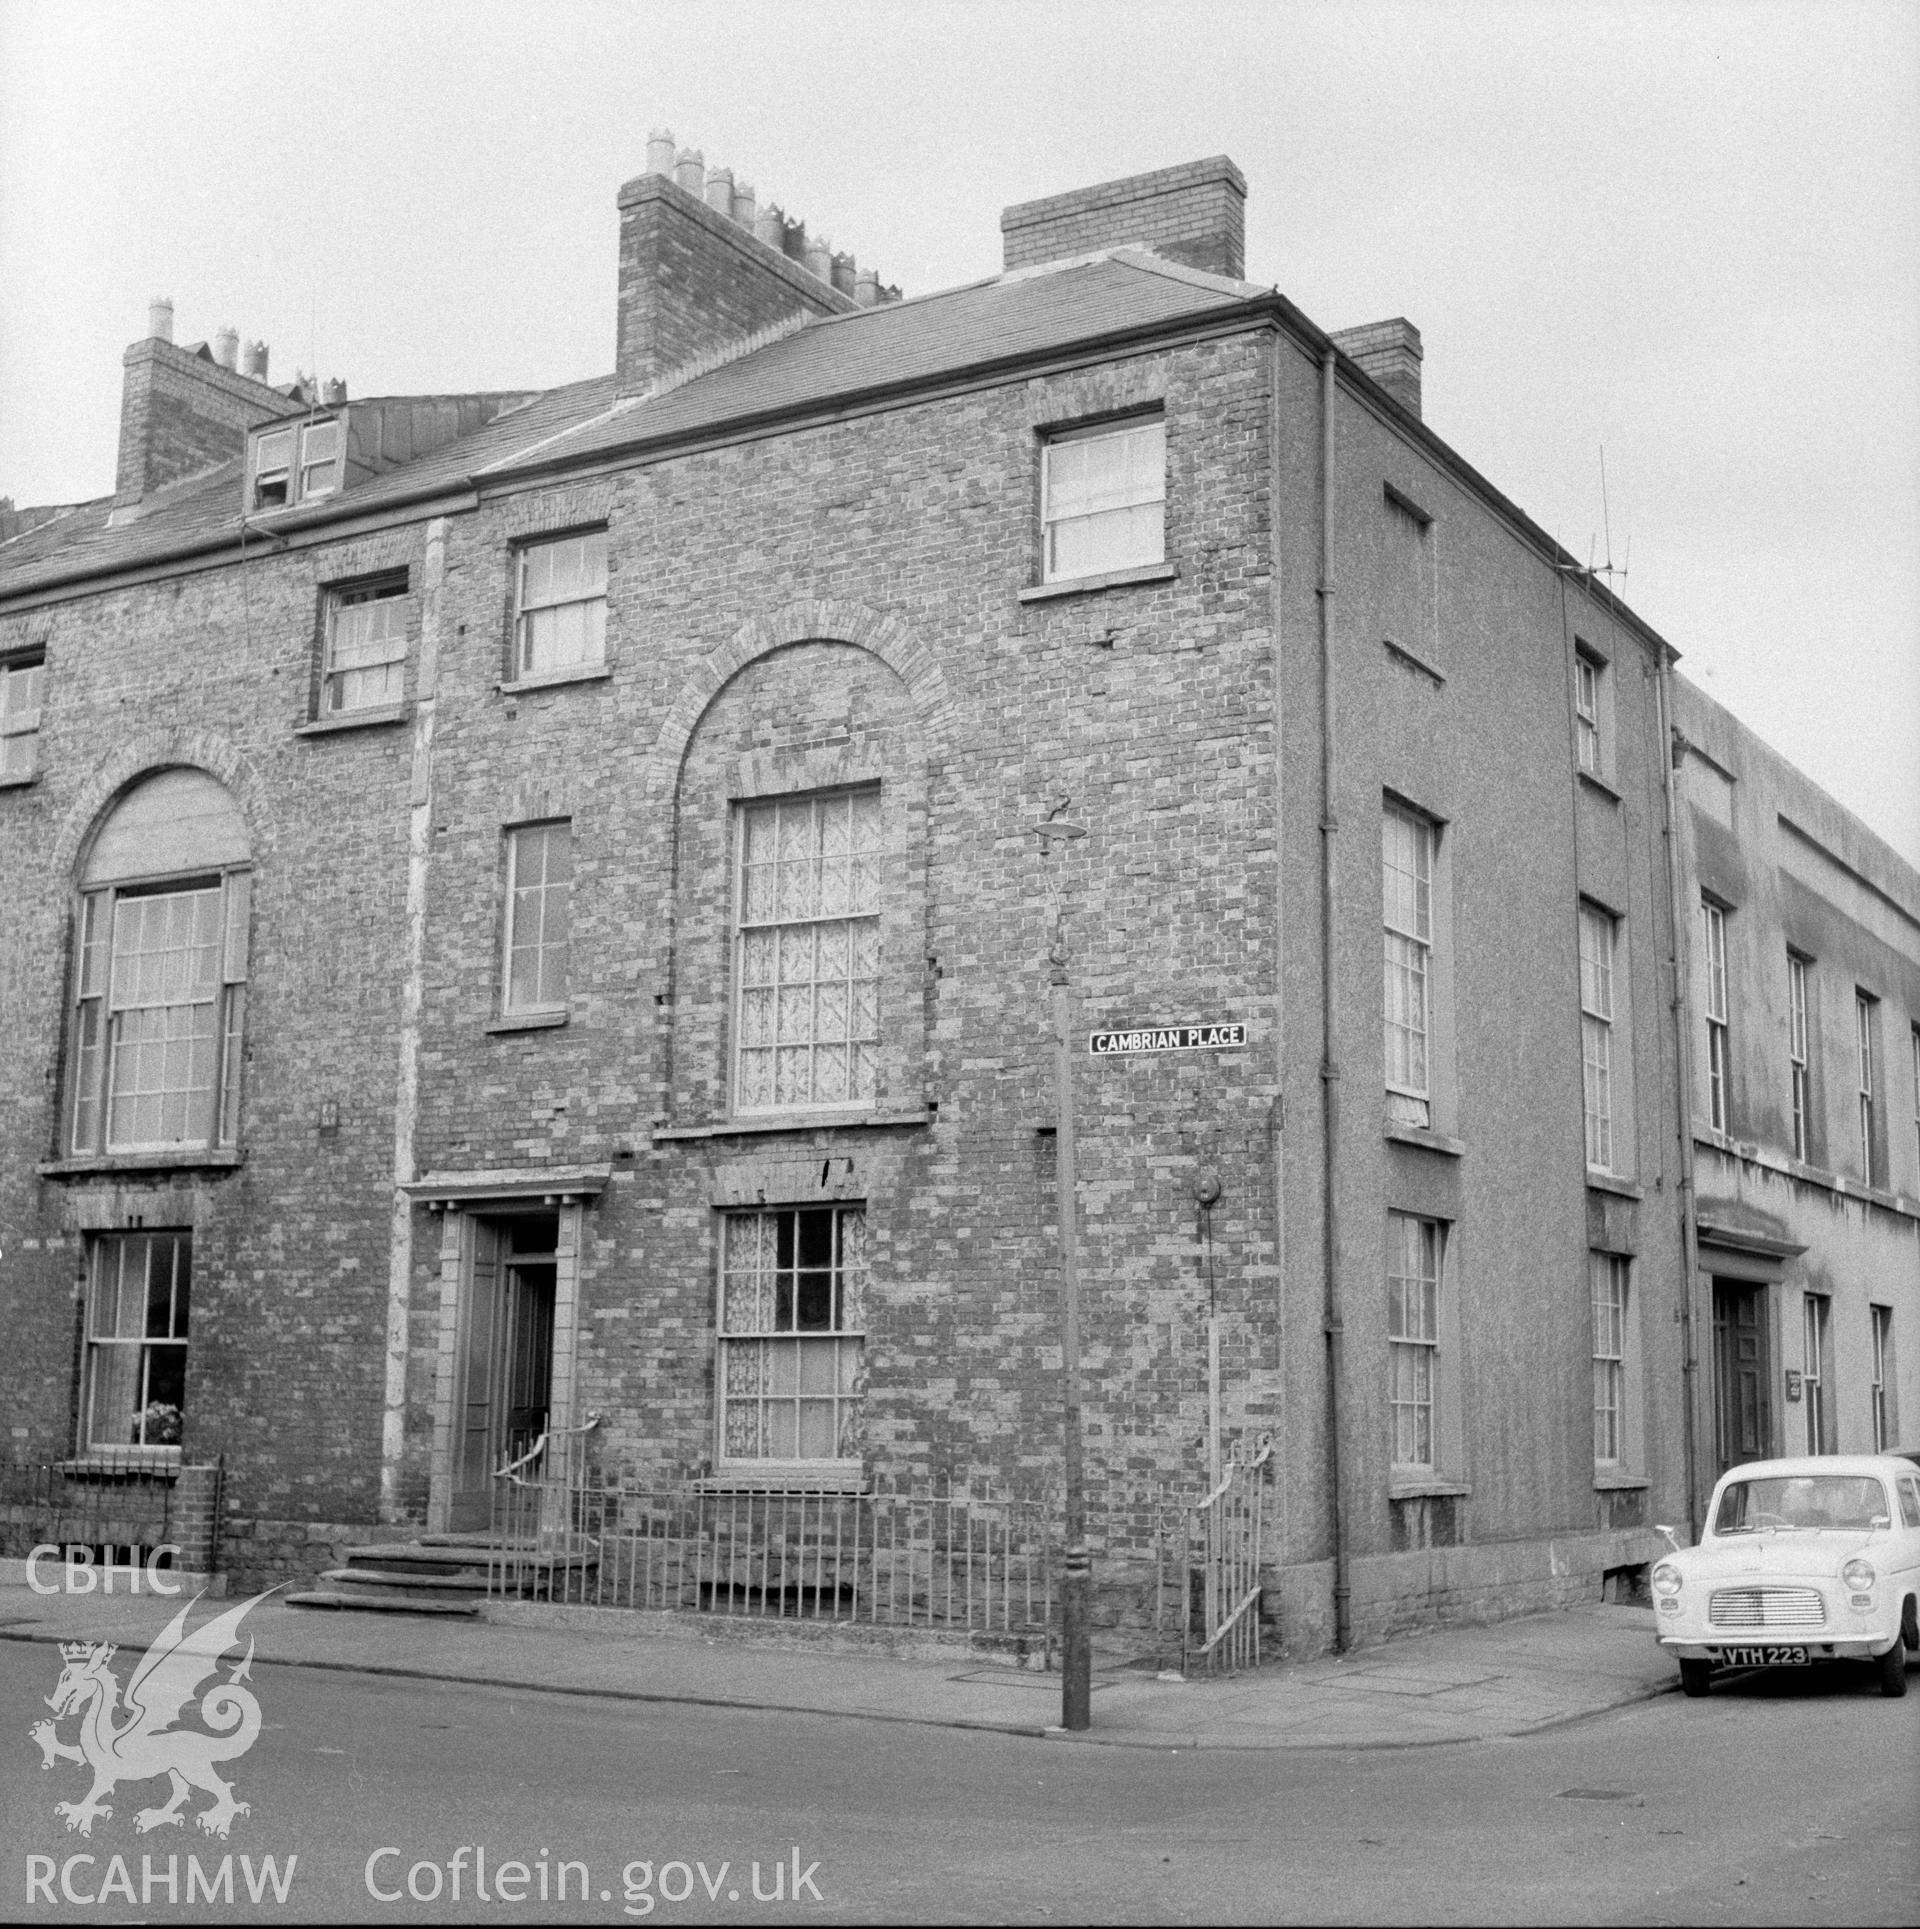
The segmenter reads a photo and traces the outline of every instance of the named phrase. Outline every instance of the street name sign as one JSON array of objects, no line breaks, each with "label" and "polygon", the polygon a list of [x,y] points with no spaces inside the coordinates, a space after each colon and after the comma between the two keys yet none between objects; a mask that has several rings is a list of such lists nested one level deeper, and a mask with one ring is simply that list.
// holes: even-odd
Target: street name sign
[{"label": "street name sign", "polygon": [[1094,1056],[1152,1054],[1183,1051],[1229,1049],[1246,1045],[1246,1026],[1241,1023],[1214,1022],[1091,1032],[1088,1050]]}]

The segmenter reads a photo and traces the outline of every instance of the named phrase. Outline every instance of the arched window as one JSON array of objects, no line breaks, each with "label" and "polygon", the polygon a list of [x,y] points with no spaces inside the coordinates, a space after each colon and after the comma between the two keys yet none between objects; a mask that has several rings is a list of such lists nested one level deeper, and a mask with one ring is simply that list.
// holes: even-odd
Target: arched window
[{"label": "arched window", "polygon": [[175,767],[145,779],[122,798],[97,831],[79,878],[70,1081],[70,1147],[75,1155],[212,1149],[236,1144],[248,945],[250,851],[244,823],[224,787],[202,771]]}]

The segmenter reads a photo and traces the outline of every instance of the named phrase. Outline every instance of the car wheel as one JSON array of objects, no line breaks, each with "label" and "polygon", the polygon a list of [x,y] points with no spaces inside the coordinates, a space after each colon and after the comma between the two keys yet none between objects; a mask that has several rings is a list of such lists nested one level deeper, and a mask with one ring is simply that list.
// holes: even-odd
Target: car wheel
[{"label": "car wheel", "polygon": [[1682,1658],[1679,1663],[1682,1693],[1689,1698],[1699,1698],[1707,1695],[1712,1672],[1711,1663],[1704,1659]]},{"label": "car wheel", "polygon": [[1905,1644],[1897,1639],[1892,1646],[1877,1658],[1878,1681],[1881,1694],[1888,1698],[1898,1698],[1906,1695],[1907,1689]]}]

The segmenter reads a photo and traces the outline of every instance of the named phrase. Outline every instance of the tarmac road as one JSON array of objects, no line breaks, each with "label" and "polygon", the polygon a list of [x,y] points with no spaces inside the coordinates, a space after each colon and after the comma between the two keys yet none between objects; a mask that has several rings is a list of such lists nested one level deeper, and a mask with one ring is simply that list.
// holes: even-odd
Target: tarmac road
[{"label": "tarmac road", "polygon": [[[1524,1738],[1399,1749],[1248,1752],[1126,1749],[836,1717],[656,1704],[258,1665],[254,1674],[266,1728],[231,1776],[250,1809],[223,1844],[189,1828],[135,1834],[134,1812],[165,1797],[162,1783],[123,1787],[90,1838],[67,1833],[52,1806],[82,1789],[78,1767],[43,1772],[27,1730],[59,1671],[56,1650],[0,1644],[1,1900],[28,1920],[602,1921],[813,1917],[825,1921],[1429,1921],[1914,1923],[1920,1895],[1920,1695],[1883,1702],[1866,1674],[1735,1680],[1701,1703],[1670,1695]],[[189,1856],[213,1880],[228,1854],[235,1900],[186,1900]],[[182,1900],[169,1908],[164,1882],[142,1900],[143,1856],[162,1878],[173,1856]],[[567,1904],[537,1894],[543,1860],[551,1890],[563,1861],[587,1866],[569,1871]],[[474,1896],[475,1851],[483,1848],[489,1901]],[[277,1904],[260,1859],[269,1854],[287,1895]],[[454,1904],[448,1865],[459,1860],[462,1892]]]}]

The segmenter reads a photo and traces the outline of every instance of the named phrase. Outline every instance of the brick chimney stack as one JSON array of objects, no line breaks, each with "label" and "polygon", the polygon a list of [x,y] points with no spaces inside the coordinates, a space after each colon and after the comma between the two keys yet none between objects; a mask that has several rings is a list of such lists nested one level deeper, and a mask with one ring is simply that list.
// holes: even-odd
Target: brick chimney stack
[{"label": "brick chimney stack", "polygon": [[[181,347],[171,340],[172,304],[156,302],[149,311],[149,335],[126,349],[115,496],[119,507],[135,504],[159,488],[214,467],[244,452],[247,428],[287,409],[287,399],[264,383],[221,364],[204,348]],[[222,350],[230,336],[237,351],[237,334],[223,329]]]},{"label": "brick chimney stack", "polygon": [[1233,160],[1222,155],[1011,206],[1001,214],[1004,267],[1009,270],[1125,246],[1144,248],[1181,264],[1237,280],[1243,278],[1245,178]]},{"label": "brick chimney stack", "polygon": [[837,315],[857,308],[853,287],[837,287],[830,253],[806,259],[804,228],[784,221],[776,207],[759,205],[753,190],[722,166],[709,170],[697,149],[676,150],[671,132],[659,131],[648,139],[648,172],[624,184],[618,198],[620,221],[616,383],[621,396],[640,394],[670,372],[800,313]]},{"label": "brick chimney stack", "polygon": [[1422,412],[1422,370],[1423,350],[1419,330],[1404,316],[1332,332],[1333,342],[1371,378],[1418,417]]}]

